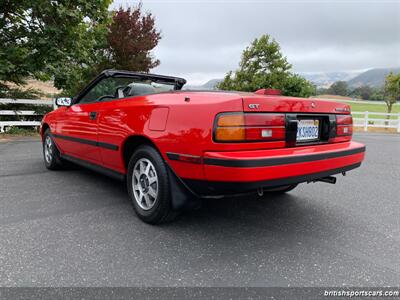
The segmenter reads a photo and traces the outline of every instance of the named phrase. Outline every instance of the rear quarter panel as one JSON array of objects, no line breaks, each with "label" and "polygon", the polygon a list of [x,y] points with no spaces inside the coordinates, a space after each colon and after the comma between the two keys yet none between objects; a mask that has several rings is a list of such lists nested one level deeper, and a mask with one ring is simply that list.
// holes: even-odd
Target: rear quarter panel
[{"label": "rear quarter panel", "polygon": [[[213,97],[208,98],[204,95],[189,95],[183,93],[169,93],[144,96],[101,103],[99,110],[98,140],[102,142],[117,145],[120,151],[101,148],[101,154],[104,165],[117,171],[125,173],[126,169],[123,157],[123,146],[128,137],[137,135],[149,138],[156,146],[162,156],[168,161],[166,152],[174,152],[201,156],[204,152],[213,148],[212,136],[213,122],[216,115],[223,110],[236,111],[242,111],[242,98],[223,95],[217,99]],[[179,176],[202,179],[204,173],[201,165],[197,165],[178,162],[170,162],[171,166]],[[164,117],[165,114],[159,114],[159,112],[168,109],[165,125],[153,118]]]}]

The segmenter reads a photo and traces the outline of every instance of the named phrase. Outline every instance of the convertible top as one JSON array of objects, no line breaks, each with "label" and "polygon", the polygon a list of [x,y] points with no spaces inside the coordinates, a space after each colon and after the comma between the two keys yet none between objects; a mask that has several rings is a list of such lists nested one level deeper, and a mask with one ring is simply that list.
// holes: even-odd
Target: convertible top
[{"label": "convertible top", "polygon": [[186,82],[187,81],[183,78],[176,77],[170,76],[160,75],[148,73],[134,72],[132,71],[118,70],[108,69],[110,70],[105,70],[101,72],[99,76],[104,75],[102,76],[109,77],[135,77],[141,79],[149,79],[155,82],[164,83],[171,83],[175,84],[176,90],[180,90]]},{"label": "convertible top", "polygon": [[91,88],[101,80],[105,78],[112,77],[129,77],[136,78],[142,80],[151,80],[158,83],[174,84],[174,90],[181,90],[186,81],[185,79],[177,77],[167,76],[154,74],[137,72],[122,70],[107,69],[103,71],[86,86],[77,96],[73,98],[73,103],[77,103]]}]

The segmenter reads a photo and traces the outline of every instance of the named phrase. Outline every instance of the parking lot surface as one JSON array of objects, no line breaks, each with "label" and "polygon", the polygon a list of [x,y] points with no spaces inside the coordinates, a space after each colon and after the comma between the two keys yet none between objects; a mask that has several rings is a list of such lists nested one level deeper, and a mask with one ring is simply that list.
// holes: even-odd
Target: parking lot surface
[{"label": "parking lot surface", "polygon": [[339,176],[336,186],[324,183],[303,184],[286,195],[260,198],[256,196],[206,201],[201,209],[183,215],[173,223],[157,226],[148,225],[140,221],[133,212],[123,183],[78,167],[62,171],[48,171],[43,165],[40,140],[33,138],[0,142],[0,286],[285,286],[398,286],[400,279],[400,135],[370,134],[356,134],[354,139],[367,145],[367,155],[364,164],[344,177]]}]

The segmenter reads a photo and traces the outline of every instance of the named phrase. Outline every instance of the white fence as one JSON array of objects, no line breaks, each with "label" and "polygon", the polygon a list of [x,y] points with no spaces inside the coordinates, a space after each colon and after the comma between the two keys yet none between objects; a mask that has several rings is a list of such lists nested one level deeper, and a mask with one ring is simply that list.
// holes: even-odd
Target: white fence
[{"label": "white fence", "polygon": [[[54,106],[53,101],[51,100],[43,100],[21,99],[6,99],[0,98],[0,104],[22,104],[39,105],[43,105]],[[20,126],[35,127],[40,126],[40,121],[24,120],[18,121],[0,121],[0,131],[1,133],[5,132],[5,129],[14,126]],[[42,117],[34,112],[35,111],[29,110],[15,111],[11,110],[0,110],[0,116],[35,116]]]},{"label": "white fence", "polygon": [[370,112],[367,111],[363,112],[352,112],[353,119],[353,123],[354,127],[363,127],[364,131],[368,131],[368,128],[377,128],[396,129],[396,131],[400,133],[400,113],[386,113]]}]

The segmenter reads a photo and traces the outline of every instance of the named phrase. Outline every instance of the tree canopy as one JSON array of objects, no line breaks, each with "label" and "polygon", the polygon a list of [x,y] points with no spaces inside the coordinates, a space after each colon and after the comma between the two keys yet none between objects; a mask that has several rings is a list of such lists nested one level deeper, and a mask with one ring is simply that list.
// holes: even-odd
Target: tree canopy
[{"label": "tree canopy", "polygon": [[151,13],[143,13],[141,4],[135,7],[126,9],[121,8],[114,12],[107,11],[112,0],[96,0],[90,1],[78,0],[58,1],[36,0],[1,0],[0,21],[0,86],[0,92],[9,89],[7,82],[22,85],[28,77],[44,80],[53,79],[55,87],[62,89],[66,95],[73,96],[101,71],[110,68],[146,72],[161,63],[150,54],[162,36],[155,26],[155,20]]},{"label": "tree canopy", "polygon": [[151,52],[156,46],[161,38],[161,34],[156,28],[155,23],[155,19],[151,13],[143,13],[141,3],[135,7],[124,10],[121,6],[117,11],[111,12],[111,21],[106,27],[104,36],[99,36],[97,45],[92,49],[92,55],[86,62],[79,64],[72,64],[66,65],[59,70],[59,74],[55,79],[55,83],[59,88],[63,88],[66,94],[73,95],[83,88],[87,83],[91,79],[104,69],[117,69],[133,71],[147,72],[151,69],[159,65],[160,61],[154,58]]},{"label": "tree canopy", "polygon": [[386,77],[385,81],[384,94],[384,101],[386,102],[388,109],[388,113],[391,113],[393,104],[395,104],[400,98],[400,73],[396,74],[392,72]]},{"label": "tree canopy", "polygon": [[278,43],[268,35],[262,35],[260,38],[256,39],[243,51],[241,60],[239,64],[239,69],[234,72],[230,71],[227,73],[223,81],[219,83],[217,87],[224,90],[234,90],[254,92],[258,89],[265,88],[273,88],[280,89],[284,95],[293,96],[309,97],[311,95],[315,94],[315,87],[305,79],[298,75],[290,72],[292,66],[282,54]]},{"label": "tree canopy", "polygon": [[348,95],[348,86],[347,82],[343,81],[339,81],[335,82],[330,86],[328,90],[329,92],[330,93],[335,95],[346,96]]},{"label": "tree canopy", "polygon": [[[372,99],[372,97],[372,95],[377,96],[376,91],[372,88],[369,86],[364,85],[356,88],[349,93],[352,97],[360,97],[361,99],[368,100]],[[373,99],[374,100],[379,100],[377,99]]]},{"label": "tree canopy", "polygon": [[97,42],[99,35],[103,34],[109,18],[108,7],[112,0],[100,0],[86,1],[80,0],[58,1],[32,0],[2,0],[0,16],[0,49],[0,81],[14,83],[18,85],[23,84],[27,76],[39,79],[49,79],[56,74],[57,68],[66,64],[86,62]]},{"label": "tree canopy", "polygon": [[117,69],[124,69],[134,71],[138,71],[149,72],[150,69],[159,65],[160,61],[151,55],[151,51],[157,46],[158,42],[161,38],[161,34],[155,27],[155,20],[151,13],[142,14],[142,7],[140,3],[138,6],[133,9],[129,8],[126,10],[120,8],[114,14],[112,22],[108,27],[107,44],[107,48],[109,55],[109,63]]}]

